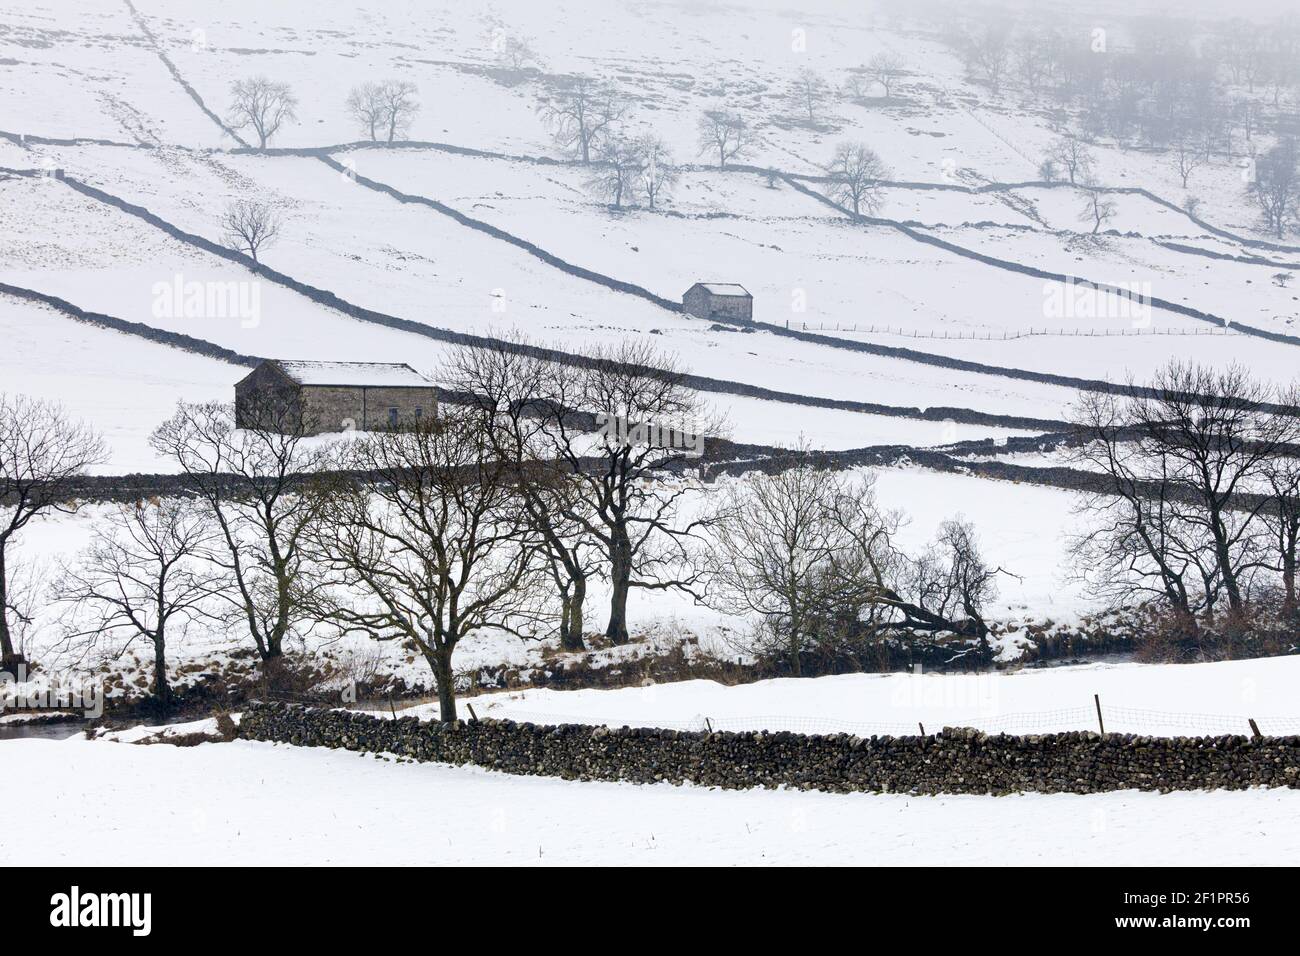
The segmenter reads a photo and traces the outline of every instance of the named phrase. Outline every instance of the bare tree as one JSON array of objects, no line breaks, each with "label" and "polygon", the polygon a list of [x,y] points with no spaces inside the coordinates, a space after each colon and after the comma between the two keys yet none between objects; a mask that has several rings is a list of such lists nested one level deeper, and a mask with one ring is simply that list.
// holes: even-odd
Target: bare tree
[{"label": "bare tree", "polygon": [[379,90],[382,123],[386,127],[387,142],[392,143],[400,136],[405,137],[408,132],[420,105],[417,99],[418,87],[412,81],[388,80],[380,85]]},{"label": "bare tree", "polygon": [[1107,195],[1103,188],[1090,181],[1084,184],[1085,204],[1079,215],[1079,220],[1085,223],[1092,222],[1092,234],[1096,235],[1101,230],[1102,226],[1116,215],[1117,206]]},{"label": "bare tree", "polygon": [[851,205],[854,215],[861,215],[864,209],[868,215],[874,215],[878,210],[883,197],[883,181],[889,176],[889,171],[877,153],[863,143],[845,142],[838,145],[831,161],[825,168],[831,198],[842,205]]},{"label": "bare tree", "polygon": [[895,542],[903,515],[883,510],[877,502],[873,478],[820,469],[799,449],[793,462],[777,473],[757,475],[725,488],[712,521],[710,603],[724,611],[758,619],[749,649],[763,656],[784,656],[794,676],[801,676],[807,656],[831,660],[862,655],[882,640],[929,647],[957,642],[959,655],[975,649],[985,662],[992,657],[983,610],[996,593],[995,580],[1003,569],[990,567],[982,557],[972,525],[959,518],[943,522],[934,543],[919,557],[907,556]]},{"label": "bare tree", "polygon": [[468,633],[494,631],[526,636],[546,619],[540,586],[546,573],[539,544],[530,532],[508,466],[495,460],[477,415],[447,407],[437,418],[425,420],[406,430],[366,434],[340,448],[341,463],[376,480],[343,480],[332,490],[313,537],[330,590],[319,591],[318,614],[341,630],[377,639],[409,642],[427,659],[436,680],[442,721],[456,720],[453,653]]},{"label": "bare tree", "polygon": [[887,51],[883,51],[874,55],[867,64],[867,73],[883,89],[886,100],[891,98],[893,85],[905,72],[905,64],[901,57]]},{"label": "bare tree", "polygon": [[1265,224],[1279,239],[1283,238],[1297,215],[1297,205],[1300,201],[1300,168],[1296,140],[1286,139],[1273,149],[1256,160],[1254,177],[1246,189],[1258,206]]},{"label": "bare tree", "polygon": [[1037,93],[1051,73],[1053,62],[1051,50],[1044,36],[1026,32],[1017,35],[1014,39],[1014,52],[1013,56],[1018,76],[1031,93]]},{"label": "bare tree", "polygon": [[554,371],[547,361],[528,353],[526,339],[516,336],[499,345],[482,348],[464,346],[453,355],[448,374],[449,387],[473,399],[472,407],[482,416],[482,432],[489,438],[496,460],[508,464],[531,529],[541,541],[560,605],[559,638],[563,650],[584,649],[585,605],[589,579],[602,572],[600,543],[588,530],[596,516],[584,492],[583,482],[564,462],[554,459],[547,427],[549,414],[568,414],[552,405],[551,381]]},{"label": "bare tree", "polygon": [[[987,566],[980,551],[973,527],[960,517],[943,522],[931,547],[915,558],[898,548],[895,538],[903,517],[897,512],[886,512],[877,504],[872,482],[848,488],[836,497],[834,516],[851,541],[830,572],[839,583],[840,602],[854,609],[851,619],[867,624],[867,634],[901,637],[912,642],[942,642],[946,636],[961,642],[973,641],[986,662],[990,657],[989,630],[983,616],[984,605],[996,594],[995,579],[1008,571]],[[863,632],[863,627],[846,622],[848,633]],[[842,608],[831,608],[841,616]]]},{"label": "bare tree", "polygon": [[1218,585],[1201,536],[1182,518],[1185,505],[1175,491],[1167,462],[1155,456],[1135,454],[1127,399],[1113,393],[1082,392],[1071,413],[1079,441],[1072,459],[1079,465],[1104,477],[1097,487],[1080,493],[1077,511],[1084,519],[1084,529],[1068,542],[1074,568],[1093,593],[1115,607],[1153,598],[1163,602],[1189,630],[1195,630],[1197,613],[1217,600]]},{"label": "bare tree", "polygon": [[1049,148],[1047,159],[1051,160],[1061,169],[1065,171],[1071,184],[1076,185],[1090,177],[1093,165],[1091,150],[1079,139],[1072,135],[1064,135],[1056,139]]},{"label": "bare tree", "polygon": [[[1285,617],[1294,619],[1300,612],[1300,601],[1297,596],[1298,549],[1300,545],[1300,460],[1288,454],[1280,454],[1264,462],[1264,473],[1271,501],[1262,513],[1275,557],[1272,569],[1280,575],[1283,591],[1282,612]],[[1293,404],[1300,398],[1292,389],[1288,396]]]},{"label": "bare tree", "polygon": [[252,259],[255,267],[260,266],[259,254],[265,245],[274,241],[281,229],[281,220],[274,208],[266,203],[253,200],[236,200],[227,207],[223,220],[223,241],[229,248],[247,255]]},{"label": "bare tree", "polygon": [[978,639],[981,652],[986,659],[991,659],[992,651],[988,641],[990,630],[984,618],[984,609],[997,593],[996,581],[999,575],[1009,573],[999,567],[992,567],[985,561],[973,524],[959,515],[941,523],[934,542],[919,565],[924,570],[916,576],[918,606],[929,610],[943,621],[961,622],[960,627]]},{"label": "bare tree", "polygon": [[[578,368],[553,366],[547,391],[545,434],[551,446],[548,456],[566,465],[579,484],[586,510],[569,515],[600,542],[608,563],[612,600],[606,636],[615,645],[628,642],[627,601],[631,589],[679,589],[693,594],[704,573],[692,561],[691,551],[706,520],[682,516],[681,503],[695,483],[665,472],[702,454],[704,435],[719,435],[723,423],[707,409],[674,360],[641,343],[628,341],[611,348],[594,348]],[[589,420],[566,413],[565,409],[595,414],[596,436]]]},{"label": "bare tree", "polygon": [[[806,460],[795,466],[724,486],[713,519],[709,604],[726,613],[757,618],[756,650],[785,654],[794,677],[801,676],[803,659],[808,645],[815,641],[817,628],[829,603],[838,596],[835,579],[826,572],[849,541],[844,529],[833,513],[837,496],[847,493],[844,476],[815,467]],[[806,448],[795,453],[805,456]]]},{"label": "bare tree", "polygon": [[870,82],[867,77],[865,66],[850,72],[844,83],[843,90],[846,97],[852,101],[861,103],[866,100]]},{"label": "bare tree", "polygon": [[496,52],[497,61],[506,68],[517,71],[521,70],[530,64],[540,64],[540,58],[527,38],[515,36],[505,38],[500,44]]},{"label": "bare tree", "polygon": [[791,100],[795,107],[806,115],[808,124],[813,126],[817,125],[817,119],[831,92],[829,86],[821,75],[810,69],[804,68],[797,73],[791,85]]},{"label": "bare tree", "polygon": [[624,115],[626,109],[620,96],[613,87],[584,76],[571,77],[553,90],[550,98],[539,107],[540,113],[549,126],[557,144],[573,152],[584,163],[590,163],[600,142]]},{"label": "bare tree", "polygon": [[20,395],[0,394],[0,667],[6,668],[23,660],[16,650],[12,629],[16,616],[24,610],[9,590],[15,579],[14,548],[23,529],[38,517],[53,512],[73,509],[73,485],[87,470],[108,460],[107,446],[89,426],[70,418],[60,405]]},{"label": "bare tree", "polygon": [[996,23],[985,26],[967,35],[963,53],[968,73],[983,80],[995,94],[999,92],[1011,58],[1010,30],[1005,24]]},{"label": "bare tree", "polygon": [[373,82],[366,82],[353,87],[348,96],[346,104],[348,110],[370,141],[378,141],[378,132],[386,117],[386,111],[381,84]]},{"label": "bare tree", "polygon": [[603,137],[596,152],[598,163],[586,184],[589,189],[616,209],[621,209],[626,199],[633,198],[644,167],[644,161],[639,142],[625,139],[617,134],[610,134]]},{"label": "bare tree", "polygon": [[[1212,611],[1221,592],[1234,615],[1244,611],[1250,579],[1268,564],[1258,541],[1259,521],[1273,500],[1266,494],[1252,494],[1266,479],[1269,463],[1300,436],[1300,419],[1271,413],[1276,396],[1273,390],[1252,380],[1244,368],[1231,366],[1221,371],[1176,361],[1161,369],[1147,386],[1129,385],[1119,397],[1082,397],[1084,453],[1108,475],[1107,490],[1124,497],[1122,537],[1143,536],[1140,555],[1154,577],[1171,604],[1183,612]],[[1204,595],[1198,602],[1189,594],[1188,573]],[[1089,500],[1091,510],[1111,514],[1115,509]]]},{"label": "bare tree", "polygon": [[713,154],[717,156],[720,168],[725,168],[729,161],[743,157],[750,149],[750,132],[748,126],[739,114],[725,110],[717,109],[705,111],[698,122],[699,150],[701,154]]},{"label": "bare tree", "polygon": [[166,662],[167,645],[192,622],[208,617],[207,605],[222,585],[220,575],[206,570],[198,557],[209,537],[204,517],[184,498],[117,506],[93,531],[91,543],[77,564],[65,569],[53,593],[57,602],[67,605],[72,624],[67,639],[71,642],[113,640],[121,642],[119,650],[124,651],[136,640],[146,640],[152,647],[154,662],[153,694],[159,709],[166,709],[172,702]]},{"label": "bare tree", "polygon": [[678,171],[673,162],[673,158],[662,138],[649,133],[637,141],[636,148],[640,156],[641,164],[638,183],[650,209],[653,210],[665,200],[678,180]]},{"label": "bare tree", "polygon": [[1194,146],[1190,137],[1186,132],[1180,130],[1176,135],[1171,147],[1173,155],[1175,169],[1180,176],[1183,188],[1187,189],[1191,174],[1201,165],[1202,158],[1199,152]]},{"label": "bare tree", "polygon": [[41,629],[42,622],[38,615],[46,600],[50,583],[50,560],[26,559],[19,562],[12,559],[5,564],[6,579],[1,590],[4,602],[0,611],[5,617],[12,652],[8,664],[0,666],[0,670],[8,670],[10,665],[26,662],[31,641]]},{"label": "bare tree", "polygon": [[201,505],[214,530],[203,556],[222,571],[230,585],[222,592],[233,621],[243,622],[263,662],[281,657],[285,639],[310,620],[310,604],[315,581],[307,554],[307,535],[323,500],[312,482],[326,462],[322,451],[305,440],[313,430],[297,409],[283,402],[254,397],[244,399],[241,409],[225,403],[178,404],[173,416],[157,428],[151,437],[152,448],[179,467],[186,488]]},{"label": "bare tree", "polygon": [[257,136],[260,148],[266,148],[268,141],[279,131],[283,124],[296,120],[297,101],[288,84],[273,81],[264,76],[257,76],[235,82],[231,86],[232,100],[231,111],[227,123],[233,129],[238,130],[251,127]]}]

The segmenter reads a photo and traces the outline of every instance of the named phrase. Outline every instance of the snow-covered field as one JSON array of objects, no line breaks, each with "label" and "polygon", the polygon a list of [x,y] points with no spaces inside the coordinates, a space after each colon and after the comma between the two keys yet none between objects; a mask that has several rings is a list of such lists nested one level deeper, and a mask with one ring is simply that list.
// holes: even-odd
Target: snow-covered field
[{"label": "snow-covered field", "polygon": [[[694,142],[699,112],[725,102],[754,129],[748,164],[815,176],[838,141],[861,138],[879,152],[897,183],[885,189],[879,214],[980,255],[1106,282],[1139,282],[1151,295],[1264,329],[1293,331],[1300,300],[1281,277],[1296,257],[1209,233],[1178,207],[1194,191],[1204,220],[1249,239],[1263,236],[1241,196],[1237,163],[1218,156],[1198,167],[1185,191],[1167,155],[1094,144],[1099,182],[1155,194],[1117,193],[1107,235],[1088,236],[1077,189],[1023,185],[976,193],[974,187],[1032,181],[1052,123],[1017,90],[997,95],[967,80],[951,49],[901,11],[818,1],[796,15],[776,2],[753,4],[743,31],[731,29],[729,8],[670,3],[662,17],[643,7],[568,0],[543,11],[400,3],[361,13],[239,1],[216,8],[196,2],[77,0],[78,18],[64,24],[66,4],[37,3],[0,17],[0,130],[82,142],[58,145],[0,139],[0,168],[61,170],[207,240],[221,240],[221,212],[233,198],[261,198],[282,210],[284,230],[263,254],[268,265],[353,303],[442,330],[492,335],[516,331],[564,351],[637,339],[668,351],[698,375],[790,393],[919,409],[945,407],[1048,420],[1065,419],[1077,394],[1069,387],[935,365],[923,355],[1092,379],[1141,378],[1173,356],[1221,365],[1238,361],[1277,384],[1295,376],[1297,346],[1223,331],[1159,307],[1142,317],[1050,314],[1062,286],[926,244],[888,225],[858,225],[782,180],[751,172],[714,170]],[[1,177],[0,281],[64,298],[76,305],[258,357],[405,361],[436,376],[449,347],[440,340],[359,321],[76,191],[55,177]],[[103,431],[113,449],[104,474],[164,470],[146,439],[175,401],[227,397],[246,368],[83,324],[52,310],[0,297],[0,388],[59,400]],[[882,498],[913,516],[905,536],[924,543],[941,519],[960,512],[975,521],[988,553],[1021,578],[1003,580],[998,617],[1073,620],[1089,608],[1062,562],[1072,500],[1064,492],[905,468],[881,473]],[[627,130],[661,134],[684,169],[663,209],[610,212],[587,189],[588,172],[559,152],[538,112],[551,84],[572,70],[611,78],[628,97]],[[299,95],[298,117],[272,140],[277,147],[326,147],[358,139],[342,101],[357,79],[393,74],[418,84],[422,104],[407,137],[451,149],[347,146],[333,152],[344,174],[314,156],[243,153],[168,69],[164,57],[217,117],[227,116],[230,79],[257,72],[288,82]],[[736,442],[848,449],[876,445],[927,446],[1027,434],[1019,429],[866,414],[710,392]],[[441,204],[579,266],[673,299],[698,278],[738,281],[755,293],[758,319],[843,340],[912,349],[918,358],[872,355],[766,333],[736,334],[580,277],[422,203],[401,203],[355,179],[359,176]],[[793,71],[809,65],[836,83],[880,50],[899,54],[910,66],[891,99],[831,99],[818,126],[797,122],[783,96]],[[158,291],[189,282],[236,285],[257,300],[255,317],[169,307]],[[679,598],[663,598],[637,607],[643,624],[709,631],[725,622]],[[494,53],[508,37],[528,39],[537,54],[535,69],[502,72]],[[31,529],[23,548],[57,557],[64,519]],[[1059,465],[1049,452],[1015,456],[1019,465]],[[495,640],[491,653],[522,663],[528,654]],[[807,51],[792,49],[791,30],[803,31]],[[1243,259],[1206,258],[1170,244]],[[581,53],[575,53],[573,23],[583,23]]]},{"label": "snow-covered field", "polygon": [[[630,342],[655,346],[720,386],[704,395],[737,443],[845,450],[884,445],[936,450],[960,441],[1033,436],[1023,420],[960,425],[935,408],[1032,419],[1055,432],[1079,396],[1069,379],[1142,380],[1173,357],[1221,367],[1237,362],[1279,387],[1298,378],[1300,344],[1251,336],[1250,329],[1300,336],[1300,250],[1273,243],[1243,192],[1242,155],[1210,155],[1184,182],[1167,150],[1094,143],[1094,174],[1114,206],[1095,236],[1079,188],[1034,183],[1061,117],[1015,82],[998,92],[970,80],[925,3],[634,2],[310,4],[303,0],[36,0],[0,8],[0,281],[159,332],[180,333],[252,358],[405,362],[438,380],[451,333],[516,334],[563,352]],[[10,821],[0,861],[299,863],[989,863],[1289,862],[1300,849],[1296,793],[906,798],[570,783],[244,742],[184,748],[77,739],[0,741],[6,775],[0,817]],[[976,676],[860,675],[726,687],[703,680],[605,691],[486,693],[473,699],[480,715],[542,721],[897,733],[958,723],[1015,732],[1094,728],[1099,694],[1110,730],[1181,734],[1244,732],[1251,716],[1269,733],[1297,733],[1298,658],[1177,666],[1107,663]],[[0,390],[58,401],[99,430],[112,448],[102,475],[164,471],[147,438],[179,401],[228,400],[249,366],[189,352],[0,293]],[[874,472],[880,504],[908,515],[897,543],[916,552],[954,515],[974,523],[987,564],[1007,570],[989,607],[1000,664],[1013,664],[1031,624],[1075,625],[1099,608],[1068,566],[1075,500],[1060,488],[926,469],[914,458]],[[625,98],[624,132],[661,136],[680,175],[660,207],[613,210],[591,192],[591,172],[558,147],[540,110],[557,85],[577,72],[613,82]],[[675,592],[632,592],[629,617],[639,644],[596,654],[606,664],[673,644],[735,657],[733,636],[747,625]],[[25,649],[46,667],[145,687],[150,660],[143,647],[69,647],[56,608],[40,607]],[[226,128],[232,80],[260,73],[291,85],[298,113],[271,141],[293,153],[250,151]],[[875,220],[858,223],[819,199],[825,165],[841,141],[867,142],[890,170]],[[417,84],[421,104],[402,148],[365,144],[344,103],[355,83],[396,78]],[[272,204],[284,222],[261,262],[290,278],[283,284],[201,246],[222,241],[224,209],[244,198]],[[697,280],[741,283],[753,293],[755,319],[827,341],[719,326],[667,307]],[[23,565],[53,569],[83,548],[102,504],[33,523],[15,547]],[[379,669],[419,689],[433,680],[412,648],[346,638],[319,649],[307,637],[289,648]],[[475,633],[457,650],[456,669],[551,667],[555,643]],[[169,663],[178,682],[230,662],[240,642],[205,625],[170,638]],[[700,114],[722,106],[748,123],[747,167],[722,170],[696,140]],[[1138,315],[1027,269],[1134,287],[1169,304]],[[892,96],[839,96],[849,74],[883,51],[906,63]],[[832,82],[818,122],[805,122],[785,94],[804,66]],[[168,296],[187,283],[235,289],[248,309],[191,308]],[[294,281],[418,326],[398,330],[313,301]],[[1091,31],[1091,16],[1058,2],[1046,13],[1062,31]],[[525,69],[504,69],[497,52],[507,40],[527,40],[535,54]],[[799,397],[892,406],[898,415],[810,406]],[[1063,465],[1060,449],[1002,457],[1029,468]],[[609,592],[591,582],[588,627],[601,628]],[[76,189],[79,181],[148,212],[123,210]],[[1100,0],[1108,25],[1130,5]],[[1269,94],[1231,84],[1233,102]],[[687,496],[687,510],[707,507],[709,489]],[[909,354],[854,351],[861,342]]]},{"label": "snow-covered field", "polygon": [[9,784],[0,793],[0,815],[17,822],[0,848],[4,864],[151,865],[305,865],[759,865],[774,864],[939,865],[1014,865],[1288,864],[1300,851],[1294,820],[1300,809],[1300,793],[1278,789],[1210,793],[911,797],[764,791],[719,791],[693,787],[568,782],[428,764],[395,763],[351,753],[245,741],[185,748],[73,740],[0,741]]},{"label": "snow-covered field", "polygon": [[[0,857],[5,863],[166,864],[205,860],[222,865],[277,864],[744,864],[973,865],[977,864],[1172,865],[1283,864],[1300,852],[1294,825],[1300,794],[1283,788],[1211,793],[919,797],[571,782],[385,759],[338,751],[241,741],[185,747],[133,744],[148,734],[136,729],[99,738],[0,740],[0,755],[12,784],[0,794],[0,815],[23,822],[5,841]],[[1254,715],[1267,730],[1271,716],[1292,713],[1296,660],[1173,666],[1117,665],[979,676],[866,675],[777,681],[728,688],[702,681],[605,692],[497,694],[473,700],[482,715],[522,719],[691,725],[704,715],[729,728],[801,729],[770,714],[803,715],[810,731],[904,732],[903,722],[925,721],[933,727],[977,713],[1049,712],[1056,723],[1018,730],[1072,729],[1067,708],[1091,714],[1093,692],[1101,695],[1115,729],[1151,733],[1220,733],[1235,729],[1197,724],[1195,711]],[[1148,720],[1179,713],[1184,725],[1123,726],[1137,705]],[[1294,715],[1272,732],[1296,732]],[[174,728],[175,732],[210,729],[209,722]]]},{"label": "snow-covered field", "polygon": [[[801,680],[781,679],[731,686],[700,680],[609,690],[560,691],[537,689],[491,694],[473,700],[478,715],[539,723],[585,723],[703,729],[706,718],[714,729],[901,735],[917,734],[919,723],[932,733],[946,726],[972,726],[990,733],[1038,733],[1098,729],[1094,695],[1100,696],[1108,732],[1189,736],[1250,733],[1248,718],[1254,717],[1264,732],[1277,735],[1300,734],[1300,709],[1296,705],[1293,686],[1300,677],[1300,659],[1286,658],[1185,665],[1095,664],[970,675],[890,673],[841,675]],[[403,716],[435,716],[436,706],[424,705],[403,711]]]}]

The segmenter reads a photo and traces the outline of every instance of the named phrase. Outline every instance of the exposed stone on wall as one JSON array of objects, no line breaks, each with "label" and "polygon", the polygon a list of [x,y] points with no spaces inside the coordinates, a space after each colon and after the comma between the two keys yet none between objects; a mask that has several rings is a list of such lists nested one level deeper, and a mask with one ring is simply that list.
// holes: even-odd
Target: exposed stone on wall
[{"label": "exposed stone on wall", "polygon": [[987,735],[974,730],[945,728],[939,735],[921,737],[808,736],[790,733],[717,733],[578,725],[547,726],[492,720],[443,724],[407,718],[393,720],[356,713],[268,703],[249,706],[238,731],[242,738],[403,756],[417,760],[478,766],[515,774],[605,781],[690,783],[731,789],[782,786],[838,792],[876,792],[998,794],[1029,791],[1090,793],[1126,789],[1156,790],[1241,789],[1253,786],[1300,787],[1300,737],[1247,738],[1243,737],[1159,738],[1080,732],[1027,736]]}]

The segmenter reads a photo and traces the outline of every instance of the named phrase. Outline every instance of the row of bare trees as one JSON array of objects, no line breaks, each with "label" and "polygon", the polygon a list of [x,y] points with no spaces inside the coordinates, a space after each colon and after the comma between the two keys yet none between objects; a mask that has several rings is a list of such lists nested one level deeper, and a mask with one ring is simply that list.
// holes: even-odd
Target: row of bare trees
[{"label": "row of bare trees", "polygon": [[1140,20],[1122,39],[1095,25],[1071,29],[1053,25],[1015,25],[1002,17],[980,22],[958,18],[943,27],[948,43],[963,62],[968,77],[997,93],[1013,83],[1027,96],[1052,99],[1063,109],[1079,109],[1085,131],[1124,139],[1136,135],[1149,144],[1162,144],[1181,131],[1223,146],[1235,130],[1249,138],[1261,120],[1264,103],[1278,111],[1300,81],[1300,22],[1292,15],[1270,24],[1235,20],[1214,26],[1209,36],[1187,21],[1156,17]]},{"label": "row of bare trees", "polygon": [[1300,538],[1300,392],[1296,387],[1276,388],[1257,381],[1241,366],[1219,370],[1174,361],[1147,383],[1132,384],[1113,393],[1084,393],[1076,405],[1076,424],[1081,440],[1075,461],[1103,478],[1094,490],[1082,496],[1079,508],[1087,524],[1071,546],[1081,575],[1097,593],[1122,606],[1151,601],[1170,612],[1181,635],[1193,642],[1205,626],[1240,636],[1257,614],[1275,615],[1294,623],[1297,613],[1297,543]]},{"label": "row of bare trees", "polygon": [[346,108],[362,132],[373,142],[379,142],[382,136],[389,144],[405,137],[419,108],[417,86],[414,82],[394,79],[381,82],[366,82],[353,87],[346,100]]},{"label": "row of bare trees", "polygon": [[301,408],[274,397],[225,403],[184,403],[152,434],[151,445],[178,473],[175,495],[97,508],[88,545],[76,558],[65,556],[45,592],[14,588],[17,535],[42,513],[74,507],[74,481],[106,458],[102,440],[52,405],[21,398],[0,401],[0,564],[4,603],[0,641],[8,666],[23,656],[12,635],[32,622],[41,599],[60,612],[62,648],[82,654],[141,643],[153,649],[153,699],[164,708],[173,700],[166,669],[169,649],[192,628],[249,641],[267,674],[279,673],[292,650],[345,634],[401,643],[428,661],[446,720],[455,717],[454,653],[467,634],[496,632],[526,637],[557,636],[564,650],[584,650],[589,633],[589,588],[597,580],[608,595],[603,638],[613,645],[629,641],[628,596],[674,590],[728,612],[755,616],[759,624],[746,649],[801,674],[806,662],[857,654],[875,641],[914,639],[988,649],[982,611],[996,573],[983,565],[969,524],[945,523],[934,549],[914,558],[895,543],[902,516],[877,507],[870,482],[822,470],[807,453],[787,472],[732,483],[720,494],[705,495],[691,466],[710,438],[725,431],[673,359],[635,342],[590,351],[575,363],[558,365],[520,338],[496,348],[461,348],[442,371],[446,399],[438,414],[399,429],[318,439]]},{"label": "row of bare trees", "polygon": [[[60,570],[52,596],[69,609],[67,642],[148,641],[161,665],[170,639],[195,624],[244,632],[268,665],[283,657],[289,642],[323,627],[417,646],[434,671],[447,713],[454,713],[450,665],[456,644],[469,631],[543,634],[542,621],[556,622],[563,647],[584,647],[587,584],[595,576],[606,580],[611,601],[604,636],[614,644],[628,641],[627,597],[634,589],[694,591],[701,578],[689,557],[701,526],[681,508],[694,481],[668,472],[700,452],[702,436],[722,431],[672,360],[638,344],[593,350],[576,365],[559,366],[535,357],[521,341],[510,348],[459,351],[442,376],[454,393],[476,397],[411,428],[363,435],[322,446],[300,410],[275,400],[243,405],[238,413],[223,403],[183,404],[152,435],[152,446],[179,471],[181,496],[108,508],[97,521],[90,550]],[[0,404],[0,494],[6,520],[0,538],[4,607],[0,640],[7,664],[19,660],[10,625],[34,616],[10,594],[12,543],[34,517],[70,505],[72,482],[105,457],[102,440],[51,405],[18,398]],[[169,700],[165,666],[153,678],[156,699]]]},{"label": "row of bare trees", "polygon": [[[344,103],[348,113],[369,141],[393,143],[407,134],[419,108],[417,85],[410,81],[393,79],[380,82],[369,81],[353,87]],[[265,149],[284,126],[297,120],[298,99],[288,84],[259,75],[234,81],[231,86],[231,103],[226,122],[232,131],[252,130],[259,148]]]},{"label": "row of bare trees", "polygon": [[943,522],[933,543],[919,555],[910,554],[899,545],[898,532],[905,522],[902,512],[885,510],[877,500],[873,477],[826,470],[804,452],[793,467],[727,486],[715,511],[710,568],[711,602],[721,610],[758,620],[756,628],[738,640],[739,647],[761,659],[782,661],[796,677],[810,661],[824,667],[867,667],[876,660],[882,646],[903,645],[914,651],[945,647],[950,659],[970,654],[986,664],[992,655],[984,609],[996,593],[996,576],[1007,573],[984,562],[973,526],[959,516]]}]

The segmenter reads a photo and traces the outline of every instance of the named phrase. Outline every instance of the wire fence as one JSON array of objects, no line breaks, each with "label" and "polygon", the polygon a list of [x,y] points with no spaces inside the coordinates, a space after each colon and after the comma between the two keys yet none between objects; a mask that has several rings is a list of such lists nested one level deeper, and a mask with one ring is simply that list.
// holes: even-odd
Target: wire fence
[{"label": "wire fence", "polygon": [[1036,328],[996,332],[992,331],[926,330],[911,328],[840,323],[810,324],[804,321],[801,326],[802,331],[889,335],[915,339],[984,341],[1007,341],[1039,337],[1141,337],[1162,336],[1185,337],[1216,336],[1234,336],[1243,334],[1229,327],[1201,328],[1134,328],[1130,329]]}]

